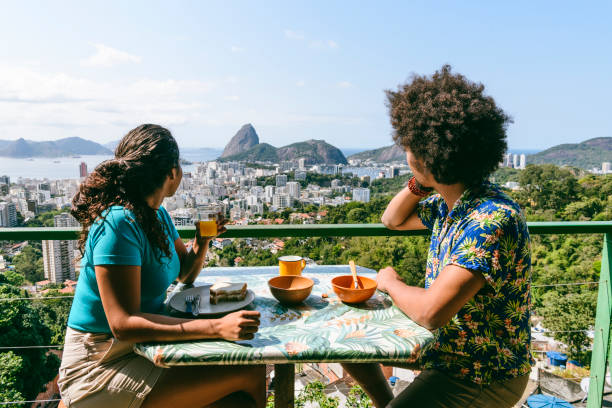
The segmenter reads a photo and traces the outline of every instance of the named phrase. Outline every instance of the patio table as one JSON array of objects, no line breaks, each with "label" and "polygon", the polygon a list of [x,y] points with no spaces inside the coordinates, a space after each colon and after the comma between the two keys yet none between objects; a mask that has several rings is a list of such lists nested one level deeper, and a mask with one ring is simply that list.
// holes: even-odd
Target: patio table
[{"label": "patio table", "polygon": [[[266,267],[216,267],[203,269],[193,285],[211,284],[220,279],[246,283],[256,296],[254,302],[247,308],[258,310],[261,314],[260,328],[254,339],[235,342],[220,340],[207,340],[136,344],[135,351],[159,366],[275,364],[275,407],[293,406],[294,380],[294,363],[312,363],[372,362],[394,363],[405,362],[412,357],[426,344],[432,340],[432,334],[411,320],[395,306],[388,295],[378,291],[365,303],[354,305],[345,304],[338,299],[331,286],[331,279],[337,275],[351,274],[348,265],[321,266],[317,265],[308,265],[301,274],[316,282],[311,294],[302,304],[287,306],[279,303],[270,293],[267,282],[271,278],[278,275],[278,266]],[[374,270],[357,266],[358,275],[374,278],[376,274]],[[170,293],[169,298],[178,292],[192,286],[179,285]]]}]

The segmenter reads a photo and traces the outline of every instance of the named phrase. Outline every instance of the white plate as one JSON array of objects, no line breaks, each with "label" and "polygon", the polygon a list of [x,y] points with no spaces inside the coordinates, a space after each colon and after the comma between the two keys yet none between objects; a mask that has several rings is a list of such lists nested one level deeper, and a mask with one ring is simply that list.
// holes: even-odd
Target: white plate
[{"label": "white plate", "polygon": [[208,284],[201,286],[190,288],[175,294],[170,300],[169,305],[174,309],[181,312],[186,313],[185,297],[191,295],[200,295],[199,316],[214,315],[226,313],[239,310],[247,306],[255,299],[255,295],[251,290],[247,290],[246,296],[244,300],[238,301],[220,302],[217,304],[210,304],[210,292],[209,288],[213,285]]}]

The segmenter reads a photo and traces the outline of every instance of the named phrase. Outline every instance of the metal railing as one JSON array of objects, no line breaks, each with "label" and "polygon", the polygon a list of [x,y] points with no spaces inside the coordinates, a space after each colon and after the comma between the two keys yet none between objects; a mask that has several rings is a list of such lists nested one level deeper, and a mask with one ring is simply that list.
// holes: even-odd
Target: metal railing
[{"label": "metal railing", "polygon": [[[596,313],[587,408],[598,408],[602,404],[606,370],[608,364],[612,373],[612,330],[611,326],[612,312],[612,283],[611,279],[612,261],[612,221],[601,221],[595,222],[588,221],[584,222],[529,222],[528,227],[531,235],[554,234],[604,234]],[[288,237],[335,237],[380,236],[423,236],[430,233],[426,230],[397,231],[388,229],[381,224],[312,224],[306,225],[287,224],[283,225],[267,225],[227,226],[228,230],[220,238],[265,238]],[[78,238],[80,228],[0,228],[0,240],[73,240]],[[179,235],[183,238],[193,238],[195,231],[194,227],[178,227]]]}]

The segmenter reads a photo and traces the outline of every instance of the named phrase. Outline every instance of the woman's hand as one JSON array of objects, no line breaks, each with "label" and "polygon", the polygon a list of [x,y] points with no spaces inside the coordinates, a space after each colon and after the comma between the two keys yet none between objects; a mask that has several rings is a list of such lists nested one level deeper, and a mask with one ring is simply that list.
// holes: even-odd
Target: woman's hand
[{"label": "woman's hand", "polygon": [[245,340],[253,339],[260,323],[260,313],[257,311],[242,310],[237,312],[231,313],[217,320],[217,332],[221,338],[232,341]]},{"label": "woman's hand", "polygon": [[206,236],[202,237],[200,234],[200,221],[195,221],[196,234],[193,243],[193,250],[197,256],[203,253],[208,249],[210,242],[218,236],[226,231],[225,225],[227,224],[228,220],[221,215],[218,216],[216,221],[217,225],[217,234],[214,236]]}]

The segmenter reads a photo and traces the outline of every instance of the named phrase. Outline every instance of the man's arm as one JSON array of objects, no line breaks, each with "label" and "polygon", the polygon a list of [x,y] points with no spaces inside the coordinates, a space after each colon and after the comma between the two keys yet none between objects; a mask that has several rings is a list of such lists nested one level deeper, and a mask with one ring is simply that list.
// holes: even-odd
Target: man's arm
[{"label": "man's arm", "polygon": [[416,211],[418,204],[422,197],[414,194],[406,187],[397,194],[389,203],[381,218],[382,223],[389,229],[397,230],[401,230],[426,229],[417,215]]},{"label": "man's arm", "polygon": [[414,321],[427,329],[432,330],[442,327],[448,323],[452,318],[485,284],[485,278],[481,273],[472,271],[455,265],[447,265],[440,273],[431,286],[427,289],[409,286],[402,282],[396,272],[390,267],[381,270],[376,278],[380,289],[388,293],[394,301],[395,305]]}]

